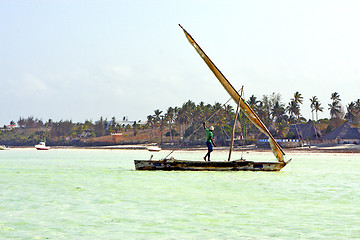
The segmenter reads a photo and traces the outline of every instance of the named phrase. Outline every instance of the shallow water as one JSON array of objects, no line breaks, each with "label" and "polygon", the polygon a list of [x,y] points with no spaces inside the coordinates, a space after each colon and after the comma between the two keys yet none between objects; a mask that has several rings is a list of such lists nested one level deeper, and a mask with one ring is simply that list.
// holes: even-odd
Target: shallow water
[{"label": "shallow water", "polygon": [[[33,149],[13,149],[9,151],[0,151],[0,238],[9,239],[360,239],[360,174],[360,154],[289,154],[294,160],[280,172],[196,172],[134,171],[133,159],[148,159],[152,153],[141,150],[63,150],[37,151]],[[172,156],[181,159],[200,159],[205,153],[201,151],[182,152],[177,150]],[[245,153],[244,158],[251,160],[273,160],[271,153]],[[215,151],[212,160],[220,159],[228,153],[224,151]],[[165,157],[168,151],[153,154],[155,159]],[[235,153],[235,158],[240,157],[240,153]]]}]

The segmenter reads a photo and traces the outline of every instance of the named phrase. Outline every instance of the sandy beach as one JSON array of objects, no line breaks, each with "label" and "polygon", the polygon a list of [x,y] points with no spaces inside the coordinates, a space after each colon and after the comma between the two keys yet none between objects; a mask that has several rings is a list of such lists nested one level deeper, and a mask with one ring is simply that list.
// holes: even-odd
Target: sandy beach
[{"label": "sandy beach", "polygon": [[[284,148],[283,150],[287,153],[293,153],[291,152],[298,153],[360,153],[360,145],[354,144],[341,144],[333,146],[308,146],[292,148]],[[119,149],[138,150],[142,149],[146,149],[146,145],[112,145],[114,146],[91,147],[91,149],[112,149],[114,150]],[[268,149],[262,148],[257,148],[253,146],[245,146],[244,148],[240,147],[235,148],[234,151],[258,152],[268,152],[272,150]],[[177,150],[200,151],[205,151],[208,149],[205,147],[192,147],[180,148],[176,146],[172,148],[170,146],[162,150],[173,150],[173,149]],[[214,150],[228,150],[230,147],[215,147]]]},{"label": "sandy beach", "polygon": [[[333,146],[308,146],[292,148],[285,148],[283,149],[287,154],[292,153],[339,153],[360,154],[360,145],[356,144],[340,144]],[[148,145],[112,145],[110,146],[84,147],[60,146],[51,146],[51,149],[87,149],[110,150],[146,150]],[[254,152],[267,152],[271,151],[270,149],[260,148],[255,148],[257,147],[252,145],[250,146],[245,146],[244,148],[240,147],[234,148],[233,152],[234,151],[239,152],[237,151]],[[183,150],[190,151],[206,151],[206,147],[190,147],[180,148],[176,146],[172,148],[170,147],[163,148],[163,150],[180,150],[185,151]],[[213,149],[216,151],[224,151],[229,149],[229,147],[217,147]],[[30,149],[34,147],[22,147],[16,146],[18,147],[12,147],[9,149]]]},{"label": "sandy beach", "polygon": [[[326,147],[320,146],[310,146],[291,148],[284,148],[285,153],[348,153],[353,154],[360,153],[360,145],[348,144],[343,144],[345,145],[327,146]],[[247,149],[244,151],[255,152],[267,152],[271,150],[267,149],[260,149],[255,148],[251,149]],[[241,149],[236,149],[236,151],[241,151]]]}]

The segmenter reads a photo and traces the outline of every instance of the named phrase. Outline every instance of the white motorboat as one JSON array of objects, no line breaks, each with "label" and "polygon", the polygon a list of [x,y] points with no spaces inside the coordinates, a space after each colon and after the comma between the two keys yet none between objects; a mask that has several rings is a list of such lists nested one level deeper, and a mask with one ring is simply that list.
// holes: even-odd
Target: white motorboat
[{"label": "white motorboat", "polygon": [[49,150],[50,148],[50,147],[45,145],[45,142],[41,142],[37,145],[35,145],[35,148],[38,150]]},{"label": "white motorboat", "polygon": [[149,146],[148,145],[147,150],[153,152],[157,152],[161,151],[161,148],[157,146]]},{"label": "white motorboat", "polygon": [[10,150],[10,148],[9,148],[4,145],[0,145],[0,150]]}]

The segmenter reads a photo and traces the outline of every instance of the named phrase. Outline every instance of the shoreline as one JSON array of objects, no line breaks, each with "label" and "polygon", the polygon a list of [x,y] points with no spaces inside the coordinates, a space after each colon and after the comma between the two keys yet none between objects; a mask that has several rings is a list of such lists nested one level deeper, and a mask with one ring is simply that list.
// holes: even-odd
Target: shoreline
[{"label": "shoreline", "polygon": [[[360,145],[350,144],[340,144],[333,146],[308,146],[292,148],[285,148],[283,149],[285,153],[344,153],[355,154],[360,153]],[[86,147],[62,146],[49,146],[53,149],[66,149],[89,150],[147,150],[147,145],[114,145],[110,146],[106,146]],[[254,146],[249,147],[238,147],[233,149],[234,152],[242,152],[240,151],[249,152],[271,152],[271,149],[261,148],[257,148]],[[193,151],[205,151],[208,149],[205,147],[186,147],[182,148],[176,147],[172,148],[167,146],[168,147],[162,148],[162,151],[172,150]],[[14,146],[9,149],[34,149],[34,147],[26,146]],[[215,147],[213,151],[227,151],[230,147]]]}]

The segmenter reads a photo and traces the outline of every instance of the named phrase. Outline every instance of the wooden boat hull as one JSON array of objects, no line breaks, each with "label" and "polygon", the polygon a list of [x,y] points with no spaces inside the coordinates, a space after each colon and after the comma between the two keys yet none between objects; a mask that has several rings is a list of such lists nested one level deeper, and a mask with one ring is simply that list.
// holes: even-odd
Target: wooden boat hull
[{"label": "wooden boat hull", "polygon": [[161,170],[170,171],[174,170],[181,171],[280,171],[284,167],[292,160],[290,160],[287,162],[262,162],[244,161],[240,160],[236,161],[194,161],[184,160],[168,159],[163,160],[134,160],[136,170]]}]

